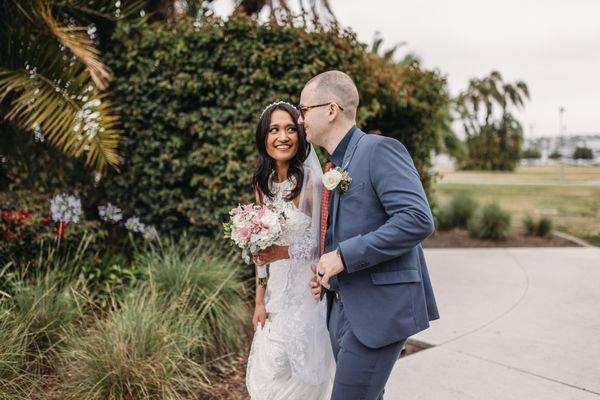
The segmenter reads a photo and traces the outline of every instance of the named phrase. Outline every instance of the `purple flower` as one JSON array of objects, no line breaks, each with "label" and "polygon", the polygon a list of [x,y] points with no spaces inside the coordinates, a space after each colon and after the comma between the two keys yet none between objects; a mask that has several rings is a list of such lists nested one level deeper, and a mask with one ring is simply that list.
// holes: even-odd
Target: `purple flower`
[{"label": "purple flower", "polygon": [[145,224],[141,223],[138,217],[129,217],[125,223],[126,230],[127,229],[131,231],[140,233],[144,232],[145,228]]},{"label": "purple flower", "polygon": [[53,221],[60,222],[71,223],[69,222],[77,223],[81,214],[81,201],[72,195],[60,194],[55,196],[51,202],[51,212]]},{"label": "purple flower", "polygon": [[105,206],[98,206],[99,215],[102,220],[109,222],[118,222],[123,218],[121,209],[109,203]]}]

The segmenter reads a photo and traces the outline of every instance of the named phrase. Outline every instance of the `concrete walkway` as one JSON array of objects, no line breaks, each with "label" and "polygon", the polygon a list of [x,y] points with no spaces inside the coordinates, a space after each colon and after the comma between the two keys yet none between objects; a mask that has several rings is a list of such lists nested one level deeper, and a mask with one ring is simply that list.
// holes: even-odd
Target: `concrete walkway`
[{"label": "concrete walkway", "polygon": [[400,360],[395,367],[386,390],[386,400],[424,400],[477,399],[486,400],[591,399],[600,400],[600,248],[511,248],[507,249],[429,249],[426,254],[442,319],[433,322],[431,328],[411,338],[435,346]]}]

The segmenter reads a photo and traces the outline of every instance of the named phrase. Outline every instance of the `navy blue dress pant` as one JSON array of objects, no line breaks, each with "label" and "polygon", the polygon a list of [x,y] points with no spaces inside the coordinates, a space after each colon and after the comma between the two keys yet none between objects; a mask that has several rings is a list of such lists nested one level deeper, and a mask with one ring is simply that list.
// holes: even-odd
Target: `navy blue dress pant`
[{"label": "navy blue dress pant", "polygon": [[368,348],[359,341],[353,333],[344,311],[343,300],[333,296],[333,302],[329,322],[329,333],[333,351],[336,361],[336,370],[331,400],[382,400],[385,386],[394,365],[400,354],[406,339],[377,349]]}]

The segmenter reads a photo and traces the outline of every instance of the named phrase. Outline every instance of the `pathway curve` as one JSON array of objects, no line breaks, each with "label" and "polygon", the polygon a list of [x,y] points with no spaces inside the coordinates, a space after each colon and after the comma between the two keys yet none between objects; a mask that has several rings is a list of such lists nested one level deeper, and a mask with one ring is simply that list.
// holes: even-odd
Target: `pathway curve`
[{"label": "pathway curve", "polygon": [[483,399],[487,400],[556,399],[600,399],[600,248],[505,248],[501,249],[427,249],[426,255],[442,319],[433,322],[431,328],[417,335],[413,339],[435,346],[407,357],[397,363],[386,390],[386,400],[405,399]]}]

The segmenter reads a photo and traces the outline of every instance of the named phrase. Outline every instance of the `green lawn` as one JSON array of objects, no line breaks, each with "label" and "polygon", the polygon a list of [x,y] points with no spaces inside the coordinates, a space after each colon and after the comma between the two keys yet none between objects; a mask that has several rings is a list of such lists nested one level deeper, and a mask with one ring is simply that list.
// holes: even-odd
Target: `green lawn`
[{"label": "green lawn", "polygon": [[570,166],[551,165],[547,166],[526,166],[518,167],[515,172],[510,173],[504,172],[480,171],[439,171],[439,181],[443,183],[465,183],[528,184],[569,185],[585,185],[600,186],[600,166]]},{"label": "green lawn", "polygon": [[444,205],[451,196],[459,192],[465,192],[469,194],[481,204],[496,202],[504,209],[511,212],[514,226],[520,226],[523,217],[528,214],[539,217],[543,215],[552,218],[556,229],[584,239],[600,247],[600,184],[595,185],[593,181],[600,180],[600,167],[566,167],[565,179],[566,184],[542,184],[552,178],[557,170],[552,167],[524,167],[513,173],[466,172],[449,172],[435,186],[436,195],[439,200],[440,205]]}]

